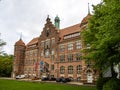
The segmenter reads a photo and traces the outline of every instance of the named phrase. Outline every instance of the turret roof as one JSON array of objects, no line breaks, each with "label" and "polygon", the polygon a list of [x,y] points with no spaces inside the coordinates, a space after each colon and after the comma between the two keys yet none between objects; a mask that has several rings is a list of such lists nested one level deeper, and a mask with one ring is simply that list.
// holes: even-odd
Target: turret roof
[{"label": "turret roof", "polygon": [[22,40],[21,37],[15,44],[15,45],[20,46],[25,46],[25,44]]},{"label": "turret roof", "polygon": [[59,20],[60,18],[59,19],[58,15],[54,18]]}]

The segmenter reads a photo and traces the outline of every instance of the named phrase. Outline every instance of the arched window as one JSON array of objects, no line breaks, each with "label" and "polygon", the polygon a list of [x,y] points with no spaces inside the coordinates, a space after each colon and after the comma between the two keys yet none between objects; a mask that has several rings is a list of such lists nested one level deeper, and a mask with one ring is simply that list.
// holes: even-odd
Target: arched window
[{"label": "arched window", "polygon": [[80,74],[82,70],[82,66],[80,65],[79,64],[76,68],[77,70],[77,74]]},{"label": "arched window", "polygon": [[73,66],[68,66],[68,74],[73,74]]},{"label": "arched window", "polygon": [[64,74],[65,72],[65,68],[66,67],[62,66],[60,68],[60,74]]}]

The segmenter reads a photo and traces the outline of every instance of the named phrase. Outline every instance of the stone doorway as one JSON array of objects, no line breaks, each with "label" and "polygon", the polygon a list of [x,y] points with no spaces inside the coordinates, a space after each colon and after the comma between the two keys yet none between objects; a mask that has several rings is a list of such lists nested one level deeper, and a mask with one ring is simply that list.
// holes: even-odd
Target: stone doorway
[{"label": "stone doorway", "polygon": [[93,83],[93,75],[91,70],[88,70],[87,73],[87,83]]}]

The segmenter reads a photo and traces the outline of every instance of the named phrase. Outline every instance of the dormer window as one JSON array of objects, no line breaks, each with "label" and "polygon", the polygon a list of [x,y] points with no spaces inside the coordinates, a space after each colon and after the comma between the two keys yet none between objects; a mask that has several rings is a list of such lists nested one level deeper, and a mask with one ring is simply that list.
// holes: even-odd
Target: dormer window
[{"label": "dormer window", "polygon": [[67,39],[75,37],[80,36],[80,32],[75,32],[77,33],[74,33],[67,35],[64,36],[64,39]]}]

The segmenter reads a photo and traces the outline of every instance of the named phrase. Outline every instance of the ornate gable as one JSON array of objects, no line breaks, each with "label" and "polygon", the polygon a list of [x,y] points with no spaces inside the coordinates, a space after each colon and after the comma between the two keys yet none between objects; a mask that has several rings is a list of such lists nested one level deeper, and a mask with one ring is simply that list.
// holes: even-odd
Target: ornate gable
[{"label": "ornate gable", "polygon": [[54,26],[50,20],[49,15],[46,20],[46,23],[40,36],[41,40],[42,38],[45,39],[50,38],[56,36],[54,35],[58,34],[58,29]]}]

